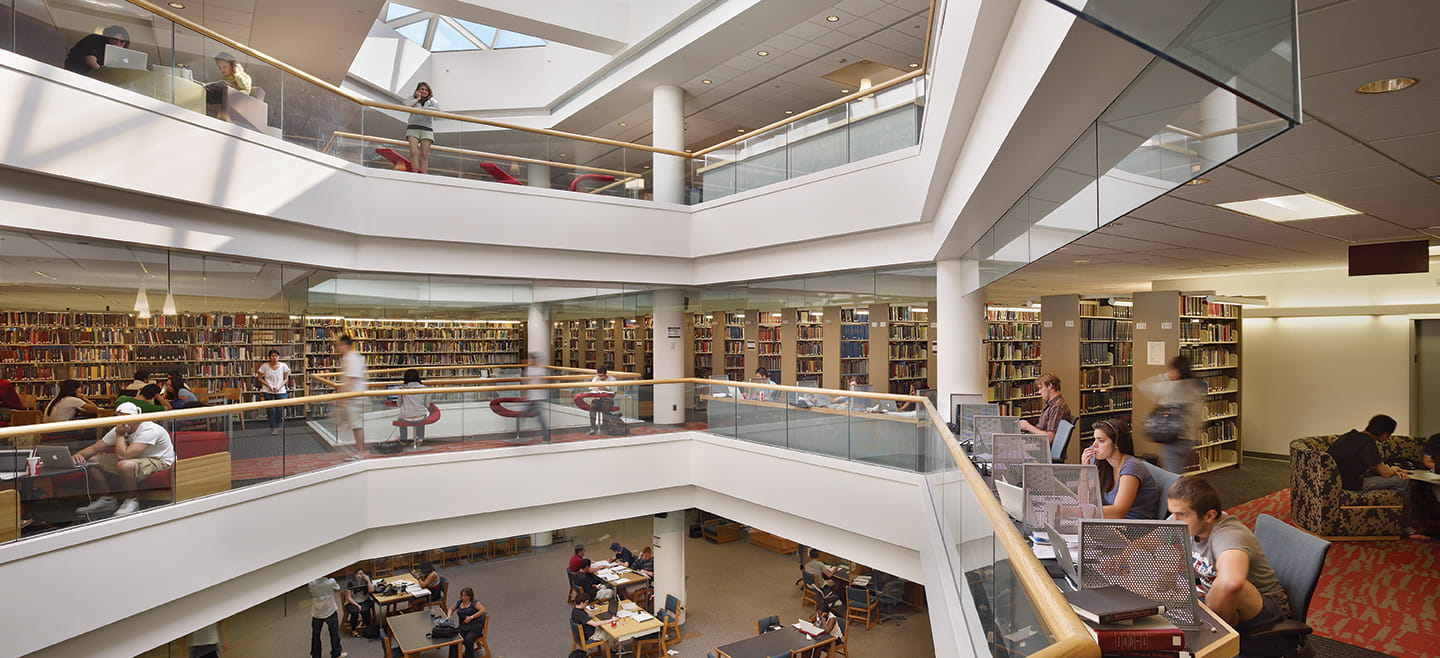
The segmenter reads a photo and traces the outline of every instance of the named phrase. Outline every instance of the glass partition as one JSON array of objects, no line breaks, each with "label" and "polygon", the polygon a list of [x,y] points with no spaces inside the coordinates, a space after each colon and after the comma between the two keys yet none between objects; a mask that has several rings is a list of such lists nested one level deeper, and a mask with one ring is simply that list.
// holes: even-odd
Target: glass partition
[{"label": "glass partition", "polygon": [[919,131],[924,101],[924,76],[917,76],[873,93],[801,118],[777,129],[755,135],[735,144],[704,152],[702,161],[693,162],[693,176],[700,189],[700,201],[712,200],[919,144]]}]

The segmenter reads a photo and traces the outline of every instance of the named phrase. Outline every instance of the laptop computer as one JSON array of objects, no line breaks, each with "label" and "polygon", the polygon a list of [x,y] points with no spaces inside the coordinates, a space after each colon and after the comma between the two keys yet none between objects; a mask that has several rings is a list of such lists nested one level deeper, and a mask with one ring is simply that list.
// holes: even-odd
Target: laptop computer
[{"label": "laptop computer", "polygon": [[109,44],[105,48],[104,66],[108,68],[131,69],[144,71],[148,70],[148,55],[142,52]]},{"label": "laptop computer", "polygon": [[596,615],[596,620],[601,621],[607,621],[614,617],[618,611],[620,603],[619,595],[612,595],[609,600],[609,604],[607,611]]},{"label": "laptop computer", "polygon": [[0,473],[6,473],[17,474],[22,473],[27,470],[27,459],[32,455],[32,451],[28,450],[0,450]]},{"label": "laptop computer", "polygon": [[994,482],[997,493],[1002,506],[1011,517],[1016,520],[1023,520],[1025,508],[1025,496],[1023,487],[1011,484],[997,478]]},{"label": "laptop computer", "polygon": [[69,448],[64,446],[40,446],[35,450],[41,461],[40,471],[69,470],[75,468],[72,454]]},{"label": "laptop computer", "polygon": [[1064,537],[1052,526],[1047,524],[1045,529],[1057,560],[1071,588],[1078,591],[1081,583],[1077,567],[1069,546]]}]

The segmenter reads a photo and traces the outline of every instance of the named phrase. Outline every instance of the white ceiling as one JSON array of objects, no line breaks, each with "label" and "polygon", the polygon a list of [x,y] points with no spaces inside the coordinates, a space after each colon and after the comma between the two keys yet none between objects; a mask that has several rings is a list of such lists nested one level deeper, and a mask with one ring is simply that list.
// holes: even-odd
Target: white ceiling
[{"label": "white ceiling", "polygon": [[[1440,183],[1429,177],[1440,176],[1440,43],[1434,28],[1440,25],[1440,3],[1432,0],[1300,0],[1300,36],[1304,123],[1205,175],[1209,184],[1181,187],[989,286],[991,299],[1009,301],[1056,292],[1119,293],[1149,289],[1152,280],[1237,272],[1279,271],[1345,265],[1350,244],[1411,239],[1440,243]],[[1313,193],[1366,213],[1361,215],[1275,223],[1214,207],[1215,203],[1298,193]],[[1416,77],[1421,83],[1400,93],[1360,95],[1353,90],[1366,82],[1395,76]]]}]

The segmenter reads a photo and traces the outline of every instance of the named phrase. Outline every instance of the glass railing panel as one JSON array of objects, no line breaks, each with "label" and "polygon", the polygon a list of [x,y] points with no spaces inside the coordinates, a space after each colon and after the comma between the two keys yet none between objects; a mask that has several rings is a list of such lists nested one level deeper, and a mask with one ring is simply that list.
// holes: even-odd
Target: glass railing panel
[{"label": "glass railing panel", "polygon": [[786,127],[790,143],[789,174],[792,178],[842,165],[848,161],[850,134],[843,128],[847,113],[846,106],[839,106],[796,121]]},{"label": "glass railing panel", "polygon": [[844,459],[849,459],[849,418],[843,409],[831,406],[832,397],[824,394],[790,393],[791,408],[787,410],[789,443],[792,449]]},{"label": "glass railing panel", "polygon": [[916,86],[910,81],[850,102],[846,106],[849,115],[847,125],[849,149],[848,161],[853,162],[915,145],[919,140],[920,118],[920,107],[915,101]]},{"label": "glass railing panel", "polygon": [[1297,16],[1294,0],[1216,0],[1200,3],[1177,0],[1137,3],[1120,0],[1050,0],[1055,4],[1081,15],[1159,55],[1172,59],[1217,83],[1228,86],[1271,111],[1298,122],[1300,118],[1298,77],[1295,73]]},{"label": "glass railing panel", "polygon": [[[288,72],[280,75],[282,106],[280,115],[283,140],[317,151],[327,151],[327,147],[336,137],[337,132],[364,134],[361,106]],[[366,153],[365,149],[357,149],[357,154]],[[346,160],[360,164],[363,160],[352,160]]]},{"label": "glass railing panel", "polygon": [[784,131],[776,131],[745,140],[737,145],[736,182],[736,191],[745,191],[786,180],[788,176],[787,137]]}]

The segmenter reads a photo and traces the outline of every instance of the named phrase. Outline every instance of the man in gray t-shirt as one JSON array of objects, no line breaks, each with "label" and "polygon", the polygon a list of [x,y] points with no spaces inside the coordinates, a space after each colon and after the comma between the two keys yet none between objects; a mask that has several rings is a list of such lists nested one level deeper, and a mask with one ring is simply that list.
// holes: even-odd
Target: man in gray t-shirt
[{"label": "man in gray t-shirt", "polygon": [[1207,481],[1198,477],[1182,477],[1172,486],[1167,494],[1172,519],[1186,523],[1194,541],[1193,564],[1197,577],[1198,594],[1212,610],[1234,628],[1241,636],[1241,652],[1245,653],[1247,636],[1273,625],[1289,615],[1289,601],[1255,536],[1239,519],[1222,511],[1218,491]]}]

